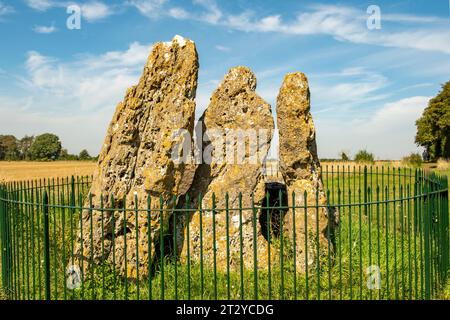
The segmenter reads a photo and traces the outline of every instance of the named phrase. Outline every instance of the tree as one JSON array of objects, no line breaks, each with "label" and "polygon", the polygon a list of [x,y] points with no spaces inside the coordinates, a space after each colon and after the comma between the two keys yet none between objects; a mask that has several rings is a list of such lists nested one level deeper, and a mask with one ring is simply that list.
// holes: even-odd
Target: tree
[{"label": "tree", "polygon": [[418,153],[412,153],[408,156],[403,157],[402,162],[405,165],[411,167],[416,167],[418,168],[422,166],[423,162],[422,156]]},{"label": "tree", "polygon": [[21,139],[18,143],[18,147],[20,155],[20,159],[23,160],[29,160],[31,159],[30,152],[31,145],[33,144],[34,140],[34,136],[29,136],[27,135]]},{"label": "tree", "polygon": [[426,149],[431,159],[435,160],[440,157],[446,158],[450,158],[450,80],[447,83],[443,85],[441,90],[436,97],[430,100],[421,117],[416,121],[417,131],[415,142]]},{"label": "tree", "polygon": [[70,161],[78,160],[78,156],[77,155],[69,154],[69,153],[67,149],[62,149],[60,155],[59,160],[63,160]]},{"label": "tree", "polygon": [[89,154],[87,150],[85,149],[81,151],[78,157],[79,160],[91,160],[92,158]]},{"label": "tree", "polygon": [[340,157],[342,161],[350,161],[350,157],[348,155],[346,151],[341,151],[340,153]]},{"label": "tree", "polygon": [[358,163],[364,163],[373,164],[375,160],[375,159],[374,155],[366,150],[360,150],[355,156],[355,161]]},{"label": "tree", "polygon": [[37,136],[30,148],[30,153],[32,160],[56,160],[60,157],[62,146],[59,137],[53,134],[48,133]]},{"label": "tree", "polygon": [[5,160],[9,161],[18,160],[19,158],[18,142],[15,136],[11,135],[0,135],[0,160]]}]

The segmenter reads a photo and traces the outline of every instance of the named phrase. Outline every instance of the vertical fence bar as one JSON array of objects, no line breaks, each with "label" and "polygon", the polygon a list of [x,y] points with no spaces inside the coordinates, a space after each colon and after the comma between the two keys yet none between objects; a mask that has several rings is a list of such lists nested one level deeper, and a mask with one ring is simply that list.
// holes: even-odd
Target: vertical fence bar
[{"label": "vertical fence bar", "polygon": [[164,274],[165,276],[164,269],[165,265],[164,264],[164,238],[163,234],[164,224],[163,218],[164,214],[164,202],[162,196],[160,196],[159,199],[159,208],[160,228],[159,233],[160,249],[159,247],[160,253],[160,274],[161,278],[160,289],[160,294],[161,300],[165,300],[165,291]]},{"label": "vertical fence bar", "polygon": [[[294,277],[293,282],[294,280],[294,300],[297,300],[297,245],[296,232],[297,234],[296,225],[296,204],[295,193],[293,190],[292,195],[292,213],[293,217],[292,224],[292,228],[293,246],[294,244],[293,253],[293,261]],[[268,248],[270,248],[270,241],[269,244]],[[269,266],[270,264],[270,259],[269,261]],[[281,218],[283,218],[282,215]]]},{"label": "vertical fence bar", "polygon": [[49,222],[49,213],[48,198],[48,194],[46,190],[44,190],[42,203],[43,207],[43,216],[44,238],[44,259],[45,281],[45,298],[47,301],[51,299],[50,276],[50,255]]},{"label": "vertical fence bar", "polygon": [[309,300],[309,271],[308,252],[309,248],[308,241],[308,216],[307,195],[307,191],[305,190],[303,195],[304,199],[304,236],[305,240],[304,243],[305,249],[304,247],[305,253],[305,275],[306,281],[305,288],[306,300]]},{"label": "vertical fence bar", "polygon": [[[284,220],[280,219],[280,269],[280,288],[281,300],[284,300],[285,297],[284,292],[285,288],[284,279],[284,238],[283,233],[284,229],[283,225],[283,221]],[[278,208],[279,212],[282,212],[282,194],[281,189],[278,194],[278,198],[279,206]]]},{"label": "vertical fence bar", "polygon": [[423,216],[424,226],[424,270],[425,292],[425,299],[428,300],[431,298],[431,293],[430,272],[430,232],[429,217],[430,219],[429,202],[430,196],[429,191],[429,187],[428,182],[425,182],[425,189],[424,212]]},{"label": "vertical fence bar", "polygon": [[271,211],[269,198],[270,196],[268,192],[266,192],[266,198],[265,196],[266,206],[266,210],[267,214],[266,219],[267,231],[268,255],[268,280],[267,278],[268,284],[268,299],[271,300],[272,298],[272,289],[271,268],[271,248],[272,244],[271,239]]},{"label": "vertical fence bar", "polygon": [[252,194],[252,199],[251,203],[252,207],[252,216],[253,238],[253,253],[254,259],[253,263],[254,271],[254,300],[258,300],[258,274],[257,253],[257,224],[256,226],[257,221],[256,216],[257,214],[254,201],[254,194]]},{"label": "vertical fence bar", "polygon": [[[229,301],[231,297],[230,278],[230,250],[229,223],[230,216],[229,207],[229,195],[227,191],[225,195],[226,225],[226,247],[227,253],[226,251],[227,268],[226,273],[227,271],[227,298]],[[202,299],[203,297],[203,268],[201,268],[202,286]],[[201,261],[202,259],[204,257],[201,257]],[[201,215],[201,210],[200,213]]]},{"label": "vertical fence bar", "polygon": [[217,287],[217,251],[216,230],[216,202],[215,193],[213,193],[212,196],[212,219],[213,239],[213,262],[214,282],[214,299],[217,300],[217,294],[218,296]]},{"label": "vertical fence bar", "polygon": [[244,298],[244,271],[243,250],[243,226],[242,199],[242,193],[240,192],[238,196],[239,212],[239,232],[240,252],[240,297],[242,301]]}]

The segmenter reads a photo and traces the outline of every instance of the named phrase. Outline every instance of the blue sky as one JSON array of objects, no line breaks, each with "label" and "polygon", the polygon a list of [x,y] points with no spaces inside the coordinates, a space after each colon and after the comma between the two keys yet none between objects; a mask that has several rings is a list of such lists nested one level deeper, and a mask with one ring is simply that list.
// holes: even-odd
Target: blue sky
[{"label": "blue sky", "polygon": [[[172,39],[176,33],[196,41],[201,66],[197,96],[197,116],[203,112],[212,93],[229,68],[238,65],[246,65],[254,71],[258,80],[257,92],[275,108],[276,97],[284,75],[289,72],[303,71],[310,80],[313,114],[317,129],[319,156],[334,159],[342,149],[352,154],[365,147],[380,159],[398,159],[410,152],[418,150],[414,143],[415,123],[431,97],[437,94],[441,85],[450,79],[450,0],[299,1],[287,0],[281,1],[147,0],[83,1],[29,0],[0,0],[0,36],[2,43],[0,54],[0,133],[11,133],[17,136],[53,132],[60,136],[66,148],[75,153],[86,147],[93,155],[99,152],[107,127],[116,106],[123,98],[126,89],[137,82],[153,43]],[[70,3],[81,6],[82,22],[80,31],[66,28],[67,7]],[[368,5],[378,5],[381,11],[381,29],[370,30],[367,26]]]}]

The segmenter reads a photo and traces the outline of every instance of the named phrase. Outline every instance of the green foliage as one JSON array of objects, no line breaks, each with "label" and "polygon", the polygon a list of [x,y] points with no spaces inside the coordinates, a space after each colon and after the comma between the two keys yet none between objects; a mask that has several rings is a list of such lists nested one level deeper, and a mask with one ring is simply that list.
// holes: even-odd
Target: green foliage
[{"label": "green foliage", "polygon": [[19,158],[18,142],[15,136],[11,135],[0,135],[0,160],[4,160],[11,161],[18,160]]},{"label": "green foliage", "polygon": [[93,160],[97,160],[99,156],[93,157],[91,156],[86,149],[82,150],[79,155],[70,154],[67,149],[63,149],[59,137],[51,133],[47,133],[36,137],[26,135],[20,140],[12,135],[0,135],[0,161],[4,160],[8,161],[31,160],[43,161],[54,160],[75,161],[80,160],[84,161]]},{"label": "green foliage", "polygon": [[18,141],[18,148],[20,155],[20,160],[31,160],[30,149],[34,141],[34,136],[29,136],[27,135]]},{"label": "green foliage", "polygon": [[375,158],[374,155],[366,150],[360,150],[355,156],[355,161],[358,163],[367,163],[372,164],[375,162]]},{"label": "green foliage", "polygon": [[343,151],[340,153],[340,157],[342,161],[350,161],[350,158],[347,154],[347,152]]},{"label": "green foliage", "polygon": [[92,158],[86,149],[85,149],[81,151],[78,157],[79,160],[91,160]]},{"label": "green foliage", "polygon": [[403,164],[410,167],[419,168],[422,166],[423,162],[421,155],[418,153],[411,153],[411,154],[403,158],[402,161]]},{"label": "green foliage", "polygon": [[419,145],[427,149],[432,159],[435,160],[440,157],[446,158],[450,158],[450,80],[444,86],[443,84],[442,89],[436,97],[430,100],[428,106],[424,111],[421,118],[416,121],[417,130],[415,142]]},{"label": "green foliage", "polygon": [[77,155],[69,154],[67,149],[62,149],[60,155],[59,160],[70,161],[74,161],[78,160],[78,156]]},{"label": "green foliage", "polygon": [[47,133],[37,136],[30,149],[30,153],[32,160],[40,160],[42,161],[55,160],[59,159],[62,147],[58,136],[53,134]]}]

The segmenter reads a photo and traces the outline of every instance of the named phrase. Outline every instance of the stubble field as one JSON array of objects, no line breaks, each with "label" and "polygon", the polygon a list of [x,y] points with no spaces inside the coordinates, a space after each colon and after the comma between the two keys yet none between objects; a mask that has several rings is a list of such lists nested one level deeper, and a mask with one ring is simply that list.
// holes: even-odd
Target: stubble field
[{"label": "stubble field", "polygon": [[0,181],[20,181],[42,179],[47,178],[61,178],[71,176],[88,176],[93,174],[97,162],[89,161],[59,161],[57,162],[0,162]]}]

